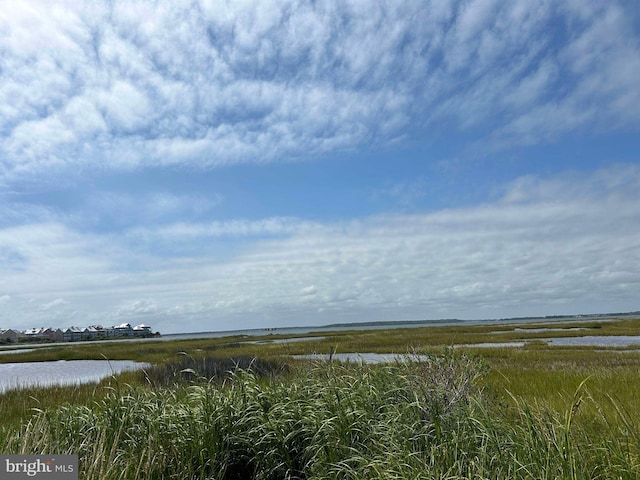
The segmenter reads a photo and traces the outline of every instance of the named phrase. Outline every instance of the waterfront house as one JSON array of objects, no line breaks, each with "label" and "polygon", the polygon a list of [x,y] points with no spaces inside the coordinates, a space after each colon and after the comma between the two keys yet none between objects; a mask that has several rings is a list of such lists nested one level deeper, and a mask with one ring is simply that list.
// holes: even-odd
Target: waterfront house
[{"label": "waterfront house", "polygon": [[44,328],[45,327],[27,329],[23,333],[9,329],[0,329],[0,343],[27,341],[39,342],[48,341],[62,341],[66,342],[83,341],[97,339],[125,337],[134,337],[145,338],[154,336],[150,326],[143,324],[137,325],[133,328],[128,322],[118,325],[106,328],[99,325],[94,325],[87,327],[80,327],[74,326],[62,329]]},{"label": "waterfront house", "polygon": [[24,338],[29,341],[44,341],[48,340],[53,341],[59,340],[58,339],[57,331],[49,327],[42,327],[38,328],[31,328],[24,331]]},{"label": "waterfront house", "polygon": [[0,329],[0,343],[17,343],[22,336],[22,334],[14,330],[10,329]]},{"label": "waterfront house", "polygon": [[83,329],[78,327],[73,326],[62,330],[63,334],[63,340],[67,342],[78,341],[82,340],[82,335]]},{"label": "waterfront house", "polygon": [[134,327],[133,326],[133,330],[134,336],[148,337],[153,335],[152,334],[151,327],[147,325],[143,324],[141,324]]},{"label": "waterfront house", "polygon": [[27,329],[23,332],[26,339],[32,341],[39,341],[47,339],[44,333],[46,329],[43,327],[39,328],[33,328]]},{"label": "waterfront house", "polygon": [[83,339],[90,340],[98,338],[99,334],[99,330],[94,326],[90,326],[83,329],[82,336]]},{"label": "waterfront house", "polygon": [[113,327],[115,331],[115,336],[119,337],[126,336],[133,336],[134,334],[132,326],[128,323],[123,323],[123,324],[116,326]]},{"label": "waterfront house", "polygon": [[56,341],[58,337],[57,334],[57,330],[55,330],[50,327],[48,327],[41,332],[42,337],[45,339],[52,341]]},{"label": "waterfront house", "polygon": [[108,329],[107,329],[101,325],[93,325],[88,327],[88,328],[91,338],[107,338],[108,336]]}]

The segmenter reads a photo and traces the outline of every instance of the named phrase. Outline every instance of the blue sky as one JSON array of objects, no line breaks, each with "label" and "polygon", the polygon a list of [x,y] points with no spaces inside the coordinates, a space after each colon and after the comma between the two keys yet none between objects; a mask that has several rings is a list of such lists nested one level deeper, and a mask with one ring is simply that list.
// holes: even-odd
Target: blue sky
[{"label": "blue sky", "polygon": [[636,2],[532,1],[266,1],[98,2],[11,2],[0,7],[0,328],[132,323],[146,323],[165,333],[382,320],[457,318],[467,319],[640,310],[640,9]]}]

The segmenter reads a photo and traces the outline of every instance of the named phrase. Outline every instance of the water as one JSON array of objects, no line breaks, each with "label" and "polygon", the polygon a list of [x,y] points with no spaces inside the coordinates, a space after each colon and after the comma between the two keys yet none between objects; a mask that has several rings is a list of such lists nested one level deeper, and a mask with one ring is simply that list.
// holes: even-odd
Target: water
[{"label": "water", "polygon": [[432,326],[459,325],[461,321],[443,322],[438,322],[427,321],[423,322],[390,322],[382,324],[358,324],[340,325],[297,327],[288,327],[264,329],[255,329],[203,332],[166,334],[156,340],[162,340],[197,339],[216,338],[220,338],[234,336],[255,337],[265,337],[287,335],[303,335],[311,333],[339,332],[353,330],[359,331],[366,330],[373,330],[403,328],[416,328]]},{"label": "water", "polygon": [[[580,336],[576,337],[546,338],[535,339],[531,341],[541,341],[546,343],[550,346],[574,346],[597,347],[608,347],[612,348],[619,347],[640,347],[640,336]],[[526,341],[514,341],[512,342],[491,342],[472,344],[457,345],[457,347],[482,348],[522,347],[526,345]]]},{"label": "water", "polygon": [[506,348],[504,347],[512,348],[516,348],[525,346],[525,342],[521,341],[515,341],[513,342],[489,342],[474,344],[465,344],[455,345],[456,348],[460,347],[465,348]]},{"label": "water", "polygon": [[238,342],[245,344],[275,344],[296,342],[303,341],[323,340],[327,337],[321,336],[314,336],[312,337],[292,337],[281,339],[269,339],[269,338],[261,340],[244,341]]},{"label": "water", "polygon": [[491,334],[499,334],[516,332],[521,333],[532,333],[555,332],[565,332],[576,331],[589,330],[586,328],[581,327],[565,328],[553,328],[548,327],[544,328],[514,328],[510,330],[503,330],[488,332]]},{"label": "water", "polygon": [[[577,337],[536,339],[553,346],[583,346],[606,347],[627,347],[636,346],[640,347],[640,336],[585,336]],[[332,356],[334,360],[347,362],[373,364],[378,363],[388,363],[403,359],[403,355],[382,353],[337,353]],[[525,346],[527,342],[523,341],[514,341],[510,342],[489,342],[473,344],[465,344],[455,345],[456,348],[521,348]],[[328,354],[311,354],[307,355],[293,355],[292,358],[313,360],[320,361],[327,361],[329,357]]]},{"label": "water", "polygon": [[534,323],[543,323],[547,324],[592,321],[607,321],[619,318],[635,318],[637,314],[628,314],[610,315],[605,314],[601,315],[554,317],[537,317],[494,319],[461,320],[457,319],[412,321],[393,321],[328,325],[320,326],[283,327],[260,329],[250,329],[202,332],[175,333],[165,334],[158,338],[147,339],[143,341],[156,341],[186,339],[219,338],[233,336],[259,336],[282,335],[301,335],[311,333],[339,332],[352,330],[356,331],[405,328],[417,328],[447,326],[487,325],[515,325],[519,326]]},{"label": "water", "polygon": [[562,338],[544,339],[549,345],[558,346],[586,346],[609,347],[623,347],[640,346],[640,336],[583,336],[581,337],[568,337]]},{"label": "water", "polygon": [[10,349],[0,350],[0,355],[3,354],[13,354],[36,351],[32,348],[13,348],[15,349]]},{"label": "water", "polygon": [[[422,360],[426,359],[428,357],[421,355],[410,355],[410,356],[391,353],[376,353],[366,352],[364,353],[336,353],[332,355],[333,360],[345,362],[370,364],[385,363],[390,363],[407,359]],[[330,355],[326,354],[309,354],[307,355],[292,355],[292,358],[319,361],[328,361]]]},{"label": "water", "polygon": [[0,393],[8,390],[38,386],[73,385],[98,382],[104,378],[124,371],[145,368],[149,364],[130,361],[80,360],[67,361],[61,360],[59,361],[12,363],[0,364]]}]

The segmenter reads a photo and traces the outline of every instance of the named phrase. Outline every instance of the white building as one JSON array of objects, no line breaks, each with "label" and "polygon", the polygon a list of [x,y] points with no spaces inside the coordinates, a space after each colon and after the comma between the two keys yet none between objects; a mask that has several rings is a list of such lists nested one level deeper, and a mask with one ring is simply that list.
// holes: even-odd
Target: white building
[{"label": "white building", "polygon": [[151,336],[152,334],[151,327],[147,325],[143,324],[141,324],[134,327],[133,328],[134,336],[140,336],[144,337]]}]

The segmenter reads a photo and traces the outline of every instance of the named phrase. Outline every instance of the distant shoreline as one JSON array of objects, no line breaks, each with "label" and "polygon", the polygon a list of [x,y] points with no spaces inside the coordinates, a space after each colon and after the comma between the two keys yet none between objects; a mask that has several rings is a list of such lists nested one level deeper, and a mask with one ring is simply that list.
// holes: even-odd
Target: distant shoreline
[{"label": "distant shoreline", "polygon": [[506,324],[511,323],[544,323],[548,322],[557,323],[564,321],[571,322],[601,320],[609,320],[617,318],[640,317],[640,311],[629,312],[594,314],[564,315],[558,315],[539,317],[515,317],[495,319],[479,319],[475,320],[449,319],[421,320],[391,321],[381,321],[338,323],[316,326],[277,327],[234,330],[187,332],[171,333],[146,337],[130,337],[100,338],[68,342],[34,341],[0,344],[0,350],[11,350],[17,347],[41,347],[62,345],[126,341],[167,341],[180,339],[216,338],[237,336],[242,337],[258,337],[274,335],[305,335],[317,333],[325,333],[333,331],[398,329],[404,328],[437,327],[448,326]]},{"label": "distant shoreline", "polygon": [[582,314],[572,315],[551,315],[540,317],[513,317],[494,319],[481,319],[471,320],[453,319],[380,321],[341,323],[313,326],[301,326],[273,327],[230,330],[165,333],[160,340],[210,337],[247,336],[302,334],[318,332],[353,330],[380,329],[389,328],[412,328],[434,326],[472,325],[477,324],[483,325],[511,323],[553,322],[591,320],[620,318],[640,316],[640,310],[631,312]]}]

